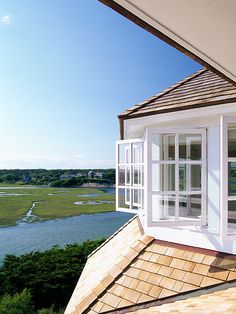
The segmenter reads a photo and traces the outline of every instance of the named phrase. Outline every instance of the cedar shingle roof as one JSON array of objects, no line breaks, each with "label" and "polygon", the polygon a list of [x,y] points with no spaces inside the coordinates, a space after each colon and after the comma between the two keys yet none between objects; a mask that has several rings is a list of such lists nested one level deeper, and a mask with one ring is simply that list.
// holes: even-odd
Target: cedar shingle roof
[{"label": "cedar shingle roof", "polygon": [[127,110],[119,115],[119,118],[126,119],[149,115],[158,114],[168,112],[190,109],[203,107],[227,103],[236,102],[236,86],[235,86],[211,71],[204,68],[190,76],[158,94],[151,97]]},{"label": "cedar shingle roof", "polygon": [[162,305],[150,307],[146,309],[141,309],[133,312],[129,312],[129,314],[149,314],[156,313],[154,314],[163,313],[172,313],[179,314],[177,313],[206,314],[214,314],[218,313],[230,314],[236,313],[236,287],[234,287],[223,289],[216,291],[211,291],[211,289],[202,295],[198,296],[191,297],[186,299],[164,304]]},{"label": "cedar shingle roof", "polygon": [[172,298],[213,286],[236,280],[236,256],[224,253],[181,245],[157,240],[143,234],[138,217],[136,217],[127,224],[103,246],[93,254],[89,258],[81,277],[79,280],[65,313],[87,313],[92,314],[109,312],[124,313],[136,310],[139,307],[150,305],[157,302],[171,302]]}]

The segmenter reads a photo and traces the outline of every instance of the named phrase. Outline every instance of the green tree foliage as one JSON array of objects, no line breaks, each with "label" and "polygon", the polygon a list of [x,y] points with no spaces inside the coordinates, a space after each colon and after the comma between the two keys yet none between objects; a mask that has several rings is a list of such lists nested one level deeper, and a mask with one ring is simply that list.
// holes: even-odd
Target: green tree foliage
[{"label": "green tree foliage", "polygon": [[96,183],[105,184],[115,184],[115,169],[66,169],[54,169],[50,170],[42,169],[10,169],[8,170],[4,169],[0,171],[0,182],[7,183],[7,184],[11,183],[41,185],[46,185],[50,184],[55,187],[67,187],[80,186],[84,183],[91,182],[91,178],[88,178],[88,174],[91,170],[95,173],[102,173],[102,178],[94,178],[96,181]]},{"label": "green tree foliage", "polygon": [[7,255],[0,270],[0,295],[5,295],[6,294],[13,295],[21,292],[25,287],[32,297],[32,302],[36,309],[49,308],[54,304],[56,310],[64,308],[67,304],[86,262],[88,255],[105,240],[97,240],[95,241],[87,241],[82,244],[77,244],[67,245],[64,249],[56,246],[50,250],[43,252],[33,252],[19,257],[12,255]]},{"label": "green tree foliage", "polygon": [[30,294],[25,288],[23,291],[19,293],[15,293],[13,296],[6,294],[0,299],[0,313],[3,314],[33,314],[34,312]]}]

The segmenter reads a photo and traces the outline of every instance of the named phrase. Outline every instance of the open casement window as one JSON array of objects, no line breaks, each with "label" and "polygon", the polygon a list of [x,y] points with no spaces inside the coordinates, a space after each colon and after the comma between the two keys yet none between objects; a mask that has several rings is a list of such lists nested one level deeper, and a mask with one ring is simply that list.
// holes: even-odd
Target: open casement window
[{"label": "open casement window", "polygon": [[144,141],[138,139],[136,140],[126,140],[117,142],[117,149],[116,181],[116,210],[134,213],[136,213],[144,208],[144,204]]},{"label": "open casement window", "polygon": [[224,240],[231,239],[236,239],[236,117],[228,117],[222,116],[221,119],[221,184],[221,238]]},{"label": "open casement window", "polygon": [[147,204],[148,226],[163,225],[202,225],[206,224],[206,129],[169,129],[165,130],[155,129],[147,129],[146,137],[147,139],[147,161],[148,165],[147,169]]}]

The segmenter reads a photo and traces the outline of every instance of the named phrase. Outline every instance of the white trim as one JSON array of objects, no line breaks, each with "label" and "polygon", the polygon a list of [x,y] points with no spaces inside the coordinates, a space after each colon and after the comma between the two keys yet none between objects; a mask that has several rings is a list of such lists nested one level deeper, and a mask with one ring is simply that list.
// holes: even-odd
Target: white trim
[{"label": "white trim", "polygon": [[220,221],[220,235],[222,240],[227,241],[232,240],[236,240],[236,235],[228,235],[228,201],[236,200],[236,196],[232,195],[228,196],[228,163],[232,161],[235,162],[236,158],[228,158],[228,125],[232,123],[232,124],[236,124],[236,117],[221,116],[220,121],[220,187],[221,191],[220,196],[220,214],[221,212]]}]

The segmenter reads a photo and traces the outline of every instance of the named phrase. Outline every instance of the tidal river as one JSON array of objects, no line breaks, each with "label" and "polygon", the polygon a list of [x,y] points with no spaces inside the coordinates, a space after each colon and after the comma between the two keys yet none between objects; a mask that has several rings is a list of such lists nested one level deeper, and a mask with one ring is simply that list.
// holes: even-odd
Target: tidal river
[{"label": "tidal river", "polygon": [[[38,250],[42,251],[50,248],[54,245],[58,245],[63,246],[67,244],[82,242],[88,239],[96,239],[104,237],[107,238],[133,216],[131,214],[116,212],[112,212],[108,213],[103,213],[77,216],[68,218],[51,220],[43,222],[29,223],[23,223],[12,227],[0,228],[0,264],[6,254],[12,254],[19,255],[33,251]],[[114,193],[114,189],[108,192],[106,189],[107,193]]]},{"label": "tidal river", "polygon": [[98,214],[82,215],[64,219],[58,219],[46,221],[3,228],[0,228],[0,263],[5,255],[6,254],[12,254],[19,255],[33,251],[38,250],[42,251],[48,249],[57,244],[61,246],[68,244],[79,242],[82,242],[88,239],[96,239],[104,237],[108,237],[133,216],[130,214],[115,212],[111,212],[109,213],[102,213]]}]

